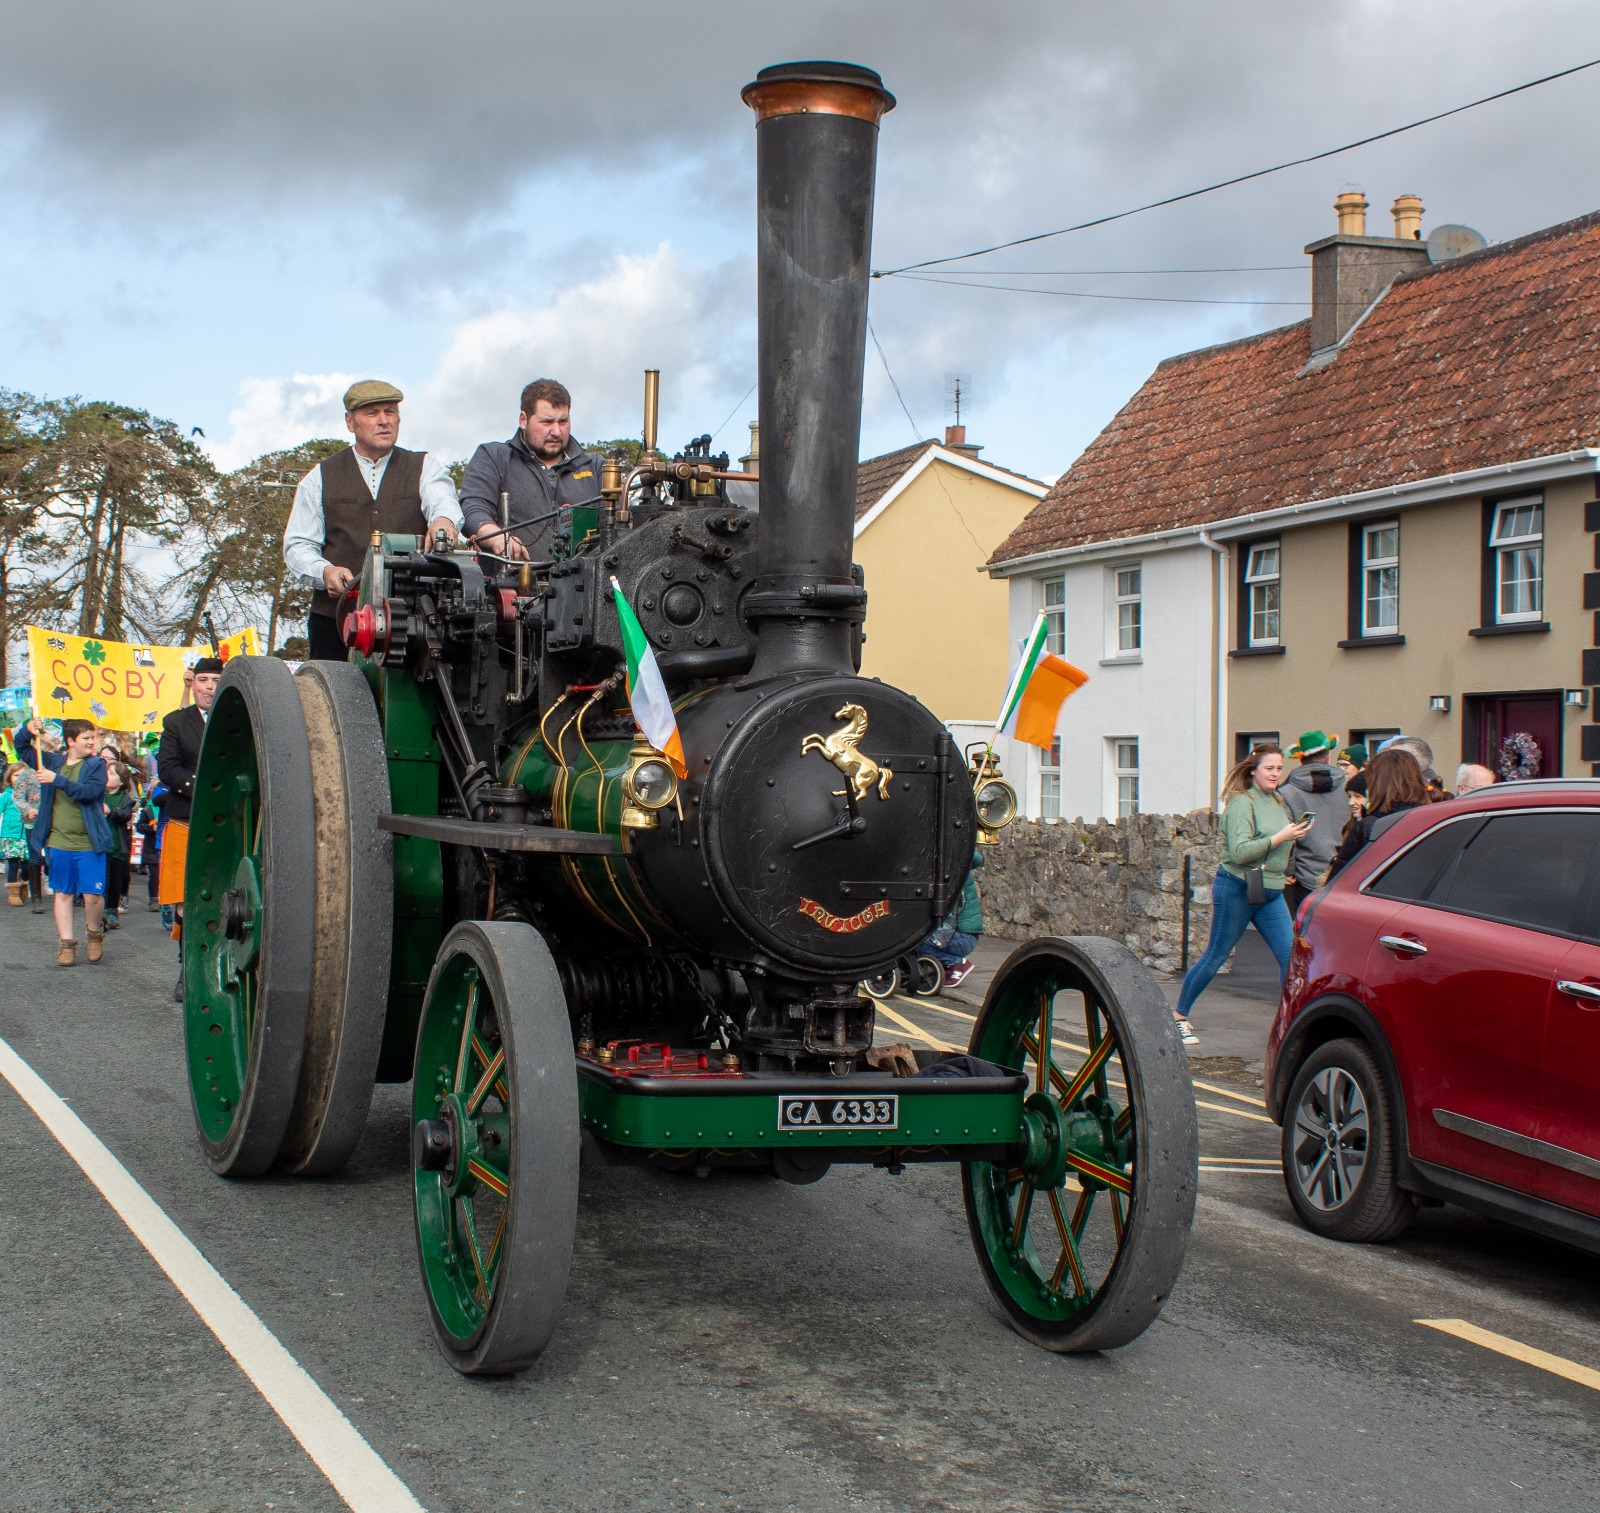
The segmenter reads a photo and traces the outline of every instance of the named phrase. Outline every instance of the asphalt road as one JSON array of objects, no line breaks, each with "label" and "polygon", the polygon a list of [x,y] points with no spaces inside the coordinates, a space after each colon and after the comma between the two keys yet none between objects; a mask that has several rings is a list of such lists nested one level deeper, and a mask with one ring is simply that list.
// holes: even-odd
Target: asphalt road
[{"label": "asphalt road", "polygon": [[[1189,1264],[1161,1320],[1137,1343],[1106,1358],[1053,1358],[1010,1334],[989,1301],[966,1237],[955,1170],[913,1167],[900,1177],[844,1167],[810,1188],[721,1173],[705,1181],[630,1170],[585,1171],[576,1262],[561,1331],[538,1367],[510,1382],[463,1381],[441,1361],[429,1332],[410,1227],[404,1089],[381,1088],[354,1166],[338,1181],[228,1183],[210,1175],[195,1150],[172,987],[173,953],[154,916],[137,912],[110,940],[103,966],[54,967],[50,918],[0,908],[0,1036],[84,1118],[432,1513],[502,1508],[820,1510],[1306,1509],[1593,1509],[1600,1484],[1600,1391],[1413,1322],[1455,1318],[1587,1367],[1600,1368],[1600,1306],[1593,1260],[1452,1210],[1427,1211],[1401,1244],[1363,1249],[1317,1241],[1295,1225],[1274,1166],[1277,1138],[1244,1084],[1199,1088],[1204,1172]],[[0,1510],[337,1510],[343,1503],[238,1367],[27,1106],[0,1080]],[[961,1041],[972,1008],[956,1000],[890,1005],[929,1039]]]}]

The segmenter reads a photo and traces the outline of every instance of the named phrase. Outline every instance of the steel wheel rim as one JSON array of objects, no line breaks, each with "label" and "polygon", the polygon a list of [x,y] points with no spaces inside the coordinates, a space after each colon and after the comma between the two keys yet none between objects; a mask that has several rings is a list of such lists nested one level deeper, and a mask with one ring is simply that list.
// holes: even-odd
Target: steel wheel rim
[{"label": "steel wheel rim", "polygon": [[445,1171],[428,1171],[413,1163],[415,1211],[424,1276],[440,1323],[462,1349],[470,1348],[481,1335],[493,1306],[510,1214],[510,1195],[514,1178],[511,1123],[513,1104],[499,1013],[483,971],[470,956],[459,952],[442,965],[428,998],[419,1037],[413,1096],[413,1123],[442,1118],[452,1125],[456,1154]]},{"label": "steel wheel rim", "polygon": [[[1136,1171],[1137,1118],[1127,1091],[1128,1081],[1118,1029],[1092,985],[1052,974],[1020,980],[985,1019],[972,1052],[1029,1076],[1026,1153],[1014,1164],[975,1162],[968,1166],[972,1211],[990,1269],[1011,1302],[1029,1316],[1046,1324],[1065,1324],[1081,1316],[1100,1297],[1120,1261],[1131,1218]],[[1082,994],[1081,1012],[1064,994]]]},{"label": "steel wheel rim", "polygon": [[1293,1169],[1297,1188],[1308,1203],[1321,1212],[1333,1212],[1351,1201],[1365,1171],[1370,1135],[1370,1115],[1360,1083],[1343,1067],[1335,1065],[1323,1068],[1307,1083],[1294,1113]]}]

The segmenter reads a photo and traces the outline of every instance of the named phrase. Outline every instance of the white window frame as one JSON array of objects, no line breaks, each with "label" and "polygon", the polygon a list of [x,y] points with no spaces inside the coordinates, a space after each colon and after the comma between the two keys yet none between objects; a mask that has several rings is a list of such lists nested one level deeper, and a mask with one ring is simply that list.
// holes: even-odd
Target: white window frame
[{"label": "white window frame", "polygon": [[[1142,561],[1116,563],[1107,569],[1108,608],[1106,660],[1141,660],[1143,651],[1142,580]],[[1132,575],[1132,589],[1124,589],[1124,575]]]},{"label": "white window frame", "polygon": [[1107,810],[1110,817],[1120,820],[1140,812],[1140,742],[1137,736],[1116,736],[1106,738],[1109,784]]},{"label": "white window frame", "polygon": [[[1247,547],[1244,581],[1246,600],[1246,641],[1248,647],[1274,647],[1281,644],[1282,628],[1282,539],[1251,542]],[[1272,633],[1257,634],[1257,611],[1258,593],[1263,605],[1262,616],[1276,616],[1276,630]],[[1275,571],[1268,573],[1257,567],[1258,554],[1273,551],[1276,555]],[[1276,589],[1276,605],[1268,605],[1271,589]]]},{"label": "white window frame", "polygon": [[[1361,542],[1361,633],[1362,637],[1399,635],[1400,569],[1400,525],[1397,518],[1362,525]],[[1393,551],[1386,554],[1374,552],[1374,537],[1384,532],[1393,532]],[[1386,622],[1373,620],[1372,611],[1375,603],[1392,605],[1392,618]],[[1387,575],[1390,590],[1384,593],[1383,584]],[[1380,586],[1374,594],[1374,583]]]},{"label": "white window frame", "polygon": [[1066,581],[1064,576],[1042,579],[1041,592],[1041,601],[1047,629],[1046,650],[1058,656],[1066,656]]},{"label": "white window frame", "polygon": [[1058,821],[1061,817],[1061,739],[1058,733],[1053,739],[1051,747],[1040,751],[1040,820],[1047,822]]},{"label": "white window frame", "polygon": [[[1537,623],[1544,618],[1544,500],[1542,495],[1526,495],[1496,502],[1489,537],[1489,549],[1494,555],[1494,624]],[[1509,610],[1505,609],[1506,589],[1512,583],[1531,583],[1532,608]],[[1508,580],[1506,570],[1510,562],[1531,557],[1534,565],[1534,577]],[[1514,530],[1515,516],[1524,511],[1531,511],[1533,530]]]},{"label": "white window frame", "polygon": [[1235,762],[1243,760],[1255,747],[1264,744],[1281,745],[1281,733],[1277,731],[1240,731],[1235,733]]}]

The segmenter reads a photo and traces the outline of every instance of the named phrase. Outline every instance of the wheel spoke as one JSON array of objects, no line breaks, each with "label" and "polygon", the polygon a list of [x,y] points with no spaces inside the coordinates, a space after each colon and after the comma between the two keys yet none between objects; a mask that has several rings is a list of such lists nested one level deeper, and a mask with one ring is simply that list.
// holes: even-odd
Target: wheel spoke
[{"label": "wheel spoke", "polygon": [[1061,1253],[1051,1279],[1052,1289],[1059,1289],[1064,1268],[1071,1270],[1074,1283],[1074,1295],[1080,1295],[1087,1291],[1075,1236],[1065,1217],[1058,1192],[1053,1191],[1048,1194],[1050,1208],[1061,1242]]},{"label": "wheel spoke", "polygon": [[1128,1173],[1104,1163],[1069,1150],[1066,1155],[1067,1165],[1082,1174],[1103,1183],[1107,1186],[1123,1193],[1132,1193],[1132,1180]]},{"label": "wheel spoke", "polygon": [[[1114,1234],[1119,1246],[1123,1240],[1126,1223],[1124,1207],[1124,1195],[1113,1188],[1108,1194],[1110,1204]],[[1093,1198],[1092,1190],[1084,1189],[1084,1198]]]},{"label": "wheel spoke", "polygon": [[[484,1070],[465,1103],[466,1112],[469,1116],[477,1114],[492,1088],[504,1086],[501,1076],[505,1063],[505,1050],[503,1046],[489,1060]],[[479,1044],[475,1036],[473,1042],[475,1051]]]},{"label": "wheel spoke", "polygon": [[471,1176],[502,1198],[508,1197],[509,1192],[509,1176],[481,1157],[473,1157],[468,1160],[467,1169]]},{"label": "wheel spoke", "polygon": [[1042,1093],[1046,1090],[1048,1075],[1053,1066],[1050,1055],[1052,1014],[1054,992],[1051,988],[1045,988],[1040,993],[1036,1054],[1036,1092]]},{"label": "wheel spoke", "polygon": [[1034,1191],[1031,1181],[1025,1179],[1016,1197],[1011,1240],[1013,1249],[1020,1248],[1026,1229]]},{"label": "wheel spoke", "polygon": [[455,1201],[458,1229],[464,1240],[477,1277],[477,1292],[480,1302],[488,1304],[489,1280],[479,1243],[470,1204],[465,1198],[458,1197]]},{"label": "wheel spoke", "polygon": [[465,972],[467,983],[467,998],[463,1016],[463,1022],[454,1079],[450,1091],[458,1093],[465,1087],[470,1068],[470,1055],[475,1034],[477,1014],[478,978],[476,968],[469,966]]},{"label": "wheel spoke", "polygon": [[502,1209],[484,1264],[489,1274],[491,1287],[496,1276],[506,1229],[506,1223],[509,1210]]},{"label": "wheel spoke", "polygon": [[[1095,1079],[1103,1085],[1103,1069],[1106,1062],[1115,1048],[1114,1042],[1107,1036],[1095,1046],[1088,1057],[1068,1084],[1055,1072],[1052,1064],[1053,1080],[1061,1083],[1062,1089],[1059,1100],[1063,1109],[1070,1109],[1081,1097],[1091,1081]],[[1099,1090],[1105,1097],[1105,1089],[1102,1085]]]}]

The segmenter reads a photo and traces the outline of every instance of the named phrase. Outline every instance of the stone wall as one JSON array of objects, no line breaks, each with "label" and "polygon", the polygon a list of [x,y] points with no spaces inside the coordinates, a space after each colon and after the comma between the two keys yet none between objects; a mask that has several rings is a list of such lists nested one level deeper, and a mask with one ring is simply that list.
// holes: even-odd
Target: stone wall
[{"label": "stone wall", "polygon": [[1217,816],[1199,809],[1186,816],[1138,814],[1123,820],[1037,822],[1020,818],[1002,832],[996,844],[983,847],[984,867],[977,873],[986,933],[1002,939],[1023,940],[1041,935],[1101,935],[1124,942],[1152,969],[1176,972],[1181,953],[1184,855],[1191,856],[1190,962],[1203,952],[1210,924],[1210,884],[1219,861],[1220,837]]}]

